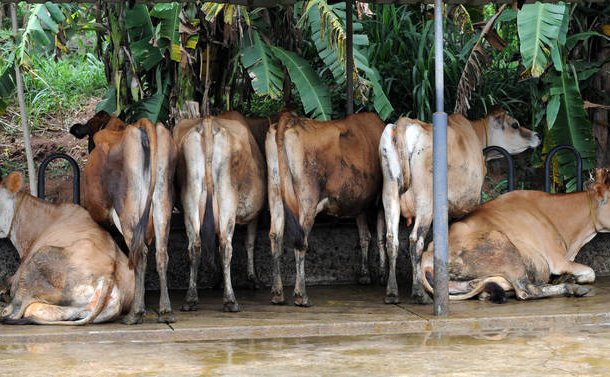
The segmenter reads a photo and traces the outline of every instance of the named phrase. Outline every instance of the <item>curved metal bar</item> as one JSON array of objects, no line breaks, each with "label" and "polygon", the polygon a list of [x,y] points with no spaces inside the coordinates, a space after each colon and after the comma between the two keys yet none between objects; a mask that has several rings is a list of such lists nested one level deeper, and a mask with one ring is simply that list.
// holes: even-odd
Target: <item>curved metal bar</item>
[{"label": "curved metal bar", "polygon": [[509,152],[505,149],[499,146],[492,145],[484,148],[482,153],[486,156],[489,151],[495,151],[503,155],[506,161],[507,167],[507,191],[509,192],[514,190],[514,165],[512,157]]},{"label": "curved metal bar", "polygon": [[49,163],[57,159],[63,159],[67,161],[71,164],[73,173],[73,203],[80,204],[80,170],[78,165],[76,161],[70,156],[64,153],[55,153],[45,158],[41,164],[38,173],[38,197],[45,200],[45,174],[47,167]]},{"label": "curved metal bar", "polygon": [[580,153],[573,146],[569,145],[559,145],[551,150],[548,154],[545,160],[545,192],[550,192],[550,188],[551,184],[550,179],[550,167],[552,159],[557,152],[561,150],[567,150],[571,151],[574,155],[576,159],[577,165],[577,176],[576,174],[577,181],[576,185],[577,191],[583,191],[582,170],[582,159]]}]

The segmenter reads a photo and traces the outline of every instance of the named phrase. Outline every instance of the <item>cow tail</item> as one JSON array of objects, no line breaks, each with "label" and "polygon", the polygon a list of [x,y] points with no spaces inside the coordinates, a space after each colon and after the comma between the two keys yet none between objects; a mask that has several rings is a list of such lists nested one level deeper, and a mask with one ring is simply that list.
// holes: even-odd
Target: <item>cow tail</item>
[{"label": "cow tail", "polygon": [[[474,285],[470,291],[462,294],[450,294],[449,297],[450,301],[458,301],[470,299],[484,292],[490,293],[489,300],[494,303],[500,304],[506,302],[506,295],[500,283],[506,281],[504,278],[497,276],[491,276],[489,277],[473,280]],[[422,272],[425,276],[422,282],[425,290],[434,295],[432,268],[424,268]]]},{"label": "cow tail", "polygon": [[206,198],[205,209],[200,236],[206,263],[213,268],[216,268],[216,235],[214,209],[213,184],[213,175],[212,166],[214,137],[212,127],[212,123],[210,118],[206,118],[203,122],[203,130],[205,166],[204,182],[206,193]]},{"label": "cow tail", "polygon": [[140,217],[133,232],[133,236],[129,248],[129,266],[132,270],[138,264],[145,247],[147,233],[156,179],[156,160],[157,142],[155,126],[149,121],[143,119],[139,121],[141,125],[138,129],[140,133],[140,141],[143,160],[142,173],[142,181],[149,184],[146,193],[145,203]]},{"label": "cow tail", "polygon": [[[294,181],[288,165],[288,158],[284,144],[285,132],[291,126],[294,121],[294,117],[290,114],[284,113],[280,118],[277,129],[276,136],[276,143],[278,151],[278,164],[281,194],[282,198],[286,198],[286,179],[291,179],[294,187]],[[286,239],[289,246],[298,249],[302,249],[305,244],[305,233],[303,228],[299,222],[296,214],[284,202],[285,222],[285,232],[287,235]]]}]

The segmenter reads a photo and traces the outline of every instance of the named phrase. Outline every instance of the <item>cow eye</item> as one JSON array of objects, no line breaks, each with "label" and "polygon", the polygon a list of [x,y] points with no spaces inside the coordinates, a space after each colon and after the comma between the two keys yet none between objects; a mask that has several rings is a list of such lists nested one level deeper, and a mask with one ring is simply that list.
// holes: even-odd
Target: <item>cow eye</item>
[{"label": "cow eye", "polygon": [[516,122],[512,124],[512,128],[516,129],[520,129],[519,128],[518,122],[517,124]]}]

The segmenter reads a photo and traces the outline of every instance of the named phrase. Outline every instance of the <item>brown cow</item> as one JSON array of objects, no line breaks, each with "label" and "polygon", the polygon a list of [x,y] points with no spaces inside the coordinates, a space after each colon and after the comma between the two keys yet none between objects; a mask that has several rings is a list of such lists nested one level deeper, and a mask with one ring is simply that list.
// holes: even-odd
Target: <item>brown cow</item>
[{"label": "brown cow", "polygon": [[[389,272],[385,303],[395,303],[399,301],[395,272],[395,264],[398,248],[398,226],[401,213],[407,220],[408,226],[416,218],[410,236],[410,254],[413,270],[412,298],[421,303],[426,303],[430,301],[428,296],[424,292],[419,279],[419,261],[424,245],[424,241],[431,225],[433,216],[432,169],[432,125],[416,120],[401,117],[396,124],[388,124],[381,138],[379,149],[383,173],[383,202],[387,227],[386,244],[389,262]],[[482,186],[486,172],[485,160],[481,149],[493,145],[502,147],[512,154],[519,153],[530,147],[534,148],[540,144],[540,137],[530,130],[519,126],[518,122],[503,111],[495,110],[484,118],[476,121],[470,121],[461,115],[455,114],[448,118],[447,142],[448,146],[448,206],[449,216],[455,218],[467,214],[479,205]]]},{"label": "brown cow", "polygon": [[100,227],[82,207],[71,204],[55,205],[41,200],[21,191],[23,181],[20,174],[14,172],[0,182],[0,238],[9,237],[19,254],[21,264],[10,281],[10,302],[0,316],[0,321],[12,324],[29,324],[80,325],[110,321],[129,310],[134,296],[134,273],[129,269],[127,257],[120,251],[109,234]]},{"label": "brown cow", "polygon": [[[305,287],[304,259],[307,248],[307,238],[318,213],[325,212],[333,216],[357,218],[363,262],[361,268],[361,276],[368,279],[368,247],[370,236],[364,210],[372,206],[378,197],[382,179],[377,150],[380,136],[383,130],[383,122],[373,113],[364,113],[351,115],[341,120],[319,122],[284,112],[277,124],[270,128],[266,141],[266,154],[268,169],[268,187],[271,222],[270,236],[273,258],[273,272],[272,303],[284,303],[280,266],[280,258],[283,252],[284,224],[288,232],[294,235],[296,267],[296,279],[294,293],[296,306],[310,306]],[[378,240],[381,256],[383,252],[382,242]]]},{"label": "brown cow", "polygon": [[[492,294],[491,299],[495,302],[504,302],[504,291],[514,291],[518,299],[533,299],[556,295],[583,296],[590,290],[577,284],[563,283],[549,284],[552,276],[559,276],[561,282],[572,279],[578,284],[594,283],[595,273],[590,267],[573,262],[580,249],[598,233],[610,231],[610,175],[607,169],[597,169],[594,180],[589,183],[586,191],[568,194],[550,194],[538,191],[512,191],[484,204],[463,219],[451,225],[449,232],[449,254],[448,267],[450,283],[450,300],[468,299],[484,292]],[[433,293],[429,280],[433,275],[433,243],[422,256],[421,267],[421,278],[427,291]]]},{"label": "brown cow", "polygon": [[[144,300],[144,281],[148,248],[154,235],[156,250],[157,270],[159,274],[161,291],[159,317],[159,322],[171,322],[175,321],[171,308],[167,287],[166,275],[168,258],[167,249],[171,213],[173,204],[173,179],[176,157],[176,147],[167,129],[160,123],[153,125],[148,119],[141,119],[134,124],[102,129],[98,131],[86,128],[92,123],[84,125],[74,125],[70,132],[74,134],[94,135],[95,147],[91,153],[83,174],[84,206],[90,213],[94,220],[105,225],[114,224],[122,233],[129,248],[130,267],[135,268],[136,289],[134,303],[129,314],[123,319],[126,324],[142,323],[145,311]],[[110,123],[120,125],[120,121],[115,117],[110,117]]]},{"label": "brown cow", "polygon": [[[178,177],[189,245],[190,273],[189,285],[183,310],[195,310],[198,303],[197,286],[197,275],[201,254],[201,236],[208,253],[215,253],[215,235],[219,237],[220,254],[223,258],[224,292],[224,310],[232,312],[240,311],[232,288],[231,277],[232,241],[235,224],[248,224],[246,246],[248,256],[248,278],[256,284],[257,280],[254,268],[254,248],[258,216],[264,206],[266,193],[265,180],[265,162],[247,119],[237,112],[230,112],[214,117],[184,120],[178,123],[173,132],[179,151]],[[260,129],[265,127],[263,122]]]}]

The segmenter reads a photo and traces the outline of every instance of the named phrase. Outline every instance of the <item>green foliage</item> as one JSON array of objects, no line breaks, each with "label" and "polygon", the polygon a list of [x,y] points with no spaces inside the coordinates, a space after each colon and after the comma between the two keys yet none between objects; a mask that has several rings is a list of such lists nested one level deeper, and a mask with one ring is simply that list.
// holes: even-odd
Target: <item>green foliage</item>
[{"label": "green foliage", "polygon": [[246,43],[246,47],[240,50],[241,62],[244,68],[248,70],[253,88],[258,95],[264,95],[268,96],[272,99],[276,99],[281,96],[283,87],[283,73],[279,64],[274,61],[274,57],[271,48],[262,41],[258,32],[254,30],[251,34],[251,38],[245,38]]},{"label": "green foliage", "polygon": [[310,67],[306,60],[293,53],[274,46],[271,49],[276,57],[285,64],[291,79],[299,93],[306,113],[315,119],[324,120],[331,120],[332,109],[330,101],[329,91],[321,81],[319,76]]},{"label": "green foliage", "polygon": [[[549,55],[556,56],[558,44],[565,44],[565,40],[567,31],[567,21],[568,17],[566,4],[562,2],[555,4],[537,2],[533,4],[524,4],[522,8],[518,13],[517,20],[519,31],[519,35],[521,42],[521,51],[523,62],[527,72],[533,77],[538,77],[542,75],[548,63],[548,59]],[[553,58],[554,63],[557,64],[557,60]],[[556,68],[561,69],[560,67],[556,65]]]},{"label": "green foliage", "polygon": [[[25,98],[28,117],[34,129],[43,126],[44,118],[48,115],[64,109],[76,108],[86,103],[89,98],[102,96],[106,87],[103,64],[91,53],[81,58],[72,55],[56,61],[52,58],[32,56],[30,69],[23,74]],[[7,101],[9,105],[17,106],[15,95]]]}]

